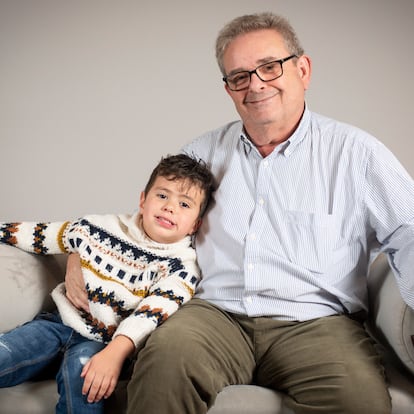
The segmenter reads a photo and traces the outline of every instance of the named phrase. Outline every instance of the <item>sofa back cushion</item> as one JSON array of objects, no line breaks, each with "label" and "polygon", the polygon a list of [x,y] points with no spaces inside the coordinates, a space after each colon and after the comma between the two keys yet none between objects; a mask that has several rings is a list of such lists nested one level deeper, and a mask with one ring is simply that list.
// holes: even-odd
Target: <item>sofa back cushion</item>
[{"label": "sofa back cushion", "polygon": [[66,255],[52,256],[39,256],[28,253],[11,246],[0,244],[0,316],[0,332],[4,332],[32,319],[36,314],[42,310],[49,310],[53,308],[53,303],[49,295],[51,291],[64,277]]}]

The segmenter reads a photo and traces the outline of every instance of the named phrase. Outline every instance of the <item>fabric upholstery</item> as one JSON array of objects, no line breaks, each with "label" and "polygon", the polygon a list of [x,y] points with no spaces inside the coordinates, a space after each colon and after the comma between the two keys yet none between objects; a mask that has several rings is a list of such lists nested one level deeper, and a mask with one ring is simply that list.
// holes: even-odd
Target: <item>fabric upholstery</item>
[{"label": "fabric upholstery", "polygon": [[[399,294],[393,277],[385,259],[381,257],[373,267],[369,281],[371,304],[369,329],[383,343],[378,345],[385,358],[387,378],[390,384],[389,388],[393,404],[393,414],[408,414],[413,412],[414,403],[413,348],[411,338],[414,333],[413,324],[414,312],[404,304]],[[52,307],[52,303],[48,294],[58,282],[63,279],[65,264],[65,255],[43,257],[35,256],[9,246],[0,245],[0,315],[0,333],[12,328],[32,318],[41,309]],[[238,385],[225,388],[218,396],[215,406],[209,410],[209,414],[292,414],[282,405],[282,394],[264,388],[251,385]],[[10,388],[0,389],[0,414],[52,414],[57,400],[56,384],[52,379],[38,382],[29,382]],[[112,414],[125,413],[126,381],[121,381],[114,395],[108,401],[107,412]],[[391,346],[395,351],[390,351]]]},{"label": "fabric upholstery", "polygon": [[369,281],[370,291],[370,301],[371,307],[370,312],[372,316],[369,321],[370,327],[379,340],[392,348],[400,360],[409,371],[414,374],[414,311],[405,304],[400,295],[395,278],[392,276],[385,256],[380,256],[372,267]]}]

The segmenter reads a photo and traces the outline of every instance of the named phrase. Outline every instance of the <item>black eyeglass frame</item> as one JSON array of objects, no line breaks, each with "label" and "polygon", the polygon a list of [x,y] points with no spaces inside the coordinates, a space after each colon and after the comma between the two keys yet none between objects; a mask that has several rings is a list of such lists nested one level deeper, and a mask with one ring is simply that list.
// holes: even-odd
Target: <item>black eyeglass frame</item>
[{"label": "black eyeglass frame", "polygon": [[[230,90],[235,91],[240,91],[248,88],[250,84],[252,74],[256,74],[257,77],[263,82],[269,82],[274,80],[277,79],[283,75],[283,63],[294,58],[295,58],[299,57],[295,54],[293,54],[289,56],[288,57],[272,61],[267,62],[258,66],[253,70],[250,71],[246,70],[240,71],[223,77],[222,79],[226,84],[229,88]],[[279,63],[280,65],[281,71],[280,75],[277,76],[271,79],[265,80],[261,78],[257,71],[259,69],[267,65],[271,64],[272,63]],[[239,89],[232,89],[229,84],[228,82],[228,78],[239,74],[242,73],[248,73],[249,75],[249,81],[247,85]]]}]

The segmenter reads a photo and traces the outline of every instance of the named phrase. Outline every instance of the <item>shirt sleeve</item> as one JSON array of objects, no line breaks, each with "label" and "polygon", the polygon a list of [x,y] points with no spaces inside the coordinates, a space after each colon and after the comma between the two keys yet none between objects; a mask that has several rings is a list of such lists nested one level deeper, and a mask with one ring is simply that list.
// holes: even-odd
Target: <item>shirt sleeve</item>
[{"label": "shirt sleeve", "polygon": [[379,143],[377,147],[373,150],[368,161],[366,180],[365,198],[369,219],[369,223],[375,231],[378,240],[381,245],[381,251],[387,254],[390,265],[394,272],[402,297],[410,307],[414,309],[414,181],[392,153]]},{"label": "shirt sleeve", "polygon": [[43,223],[35,222],[2,222],[0,225],[0,242],[6,244],[13,246],[28,252],[41,255],[65,253],[67,252],[62,242],[65,229],[70,222],[47,222]]}]

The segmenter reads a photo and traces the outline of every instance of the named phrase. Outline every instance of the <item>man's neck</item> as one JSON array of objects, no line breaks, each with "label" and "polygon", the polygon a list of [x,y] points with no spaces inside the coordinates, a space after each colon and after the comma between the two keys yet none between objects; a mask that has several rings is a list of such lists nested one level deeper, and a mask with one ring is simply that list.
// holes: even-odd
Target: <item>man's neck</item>
[{"label": "man's neck", "polygon": [[245,131],[251,142],[255,145],[262,156],[265,157],[269,155],[277,146],[286,141],[291,137],[298,127],[302,118],[304,112],[302,112],[296,121],[289,125],[283,124],[286,126],[280,127],[280,123],[273,123],[258,125],[244,125]]},{"label": "man's neck", "polygon": [[288,140],[295,130],[297,126],[287,131],[276,130],[273,128],[265,128],[250,130],[247,128],[245,128],[246,133],[251,142],[253,143],[263,157],[265,157],[272,153],[275,148],[282,143]]}]

